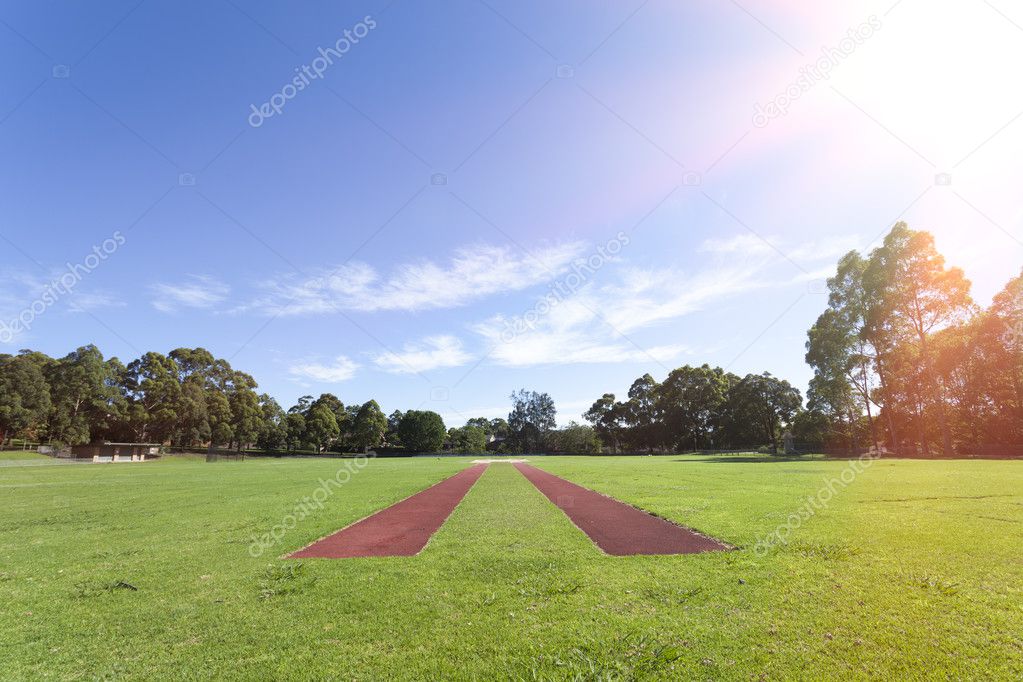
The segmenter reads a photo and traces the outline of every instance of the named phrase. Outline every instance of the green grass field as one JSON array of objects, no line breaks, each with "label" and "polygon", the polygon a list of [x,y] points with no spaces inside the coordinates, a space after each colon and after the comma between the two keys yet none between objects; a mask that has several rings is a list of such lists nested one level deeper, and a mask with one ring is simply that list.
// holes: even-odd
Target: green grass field
[{"label": "green grass field", "polygon": [[0,451],[0,462],[9,461],[34,460],[39,460],[41,461],[50,459],[49,457],[39,454],[34,451],[12,450],[7,451]]},{"label": "green grass field", "polygon": [[566,679],[1023,678],[1023,461],[877,461],[776,547],[761,556],[752,547],[849,465],[845,462],[693,457],[579,458],[533,458],[540,467],[736,545],[736,551],[687,556],[614,558],[604,555],[510,465],[493,464],[419,557],[295,561],[276,558],[463,469],[468,458],[374,459],[315,512],[284,535],[281,544],[257,559],[249,555],[252,537],[266,532],[345,463],[341,460],[160,461],[138,465],[4,466],[0,470],[3,517],[0,526],[0,678],[11,679],[299,678],[418,679]]}]

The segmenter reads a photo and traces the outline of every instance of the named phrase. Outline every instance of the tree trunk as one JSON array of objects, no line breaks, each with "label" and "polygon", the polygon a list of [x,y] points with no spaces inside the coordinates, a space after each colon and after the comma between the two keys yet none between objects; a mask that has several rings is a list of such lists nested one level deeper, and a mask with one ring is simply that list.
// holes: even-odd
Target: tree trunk
[{"label": "tree trunk", "polygon": [[872,440],[874,447],[875,453],[879,452],[879,445],[876,427],[872,415],[870,395],[866,365],[865,363],[861,363],[861,371],[864,389],[864,398],[867,417]]},{"label": "tree trunk", "polygon": [[1012,435],[1014,440],[1022,436],[1019,430],[1021,425],[1023,425],[1023,383],[1018,372],[1013,371],[1013,386],[1015,398],[1015,411],[1017,415],[1016,424],[1016,433]]},{"label": "tree trunk", "polygon": [[887,384],[880,355],[876,359],[877,364],[878,376],[882,392],[886,398],[886,403],[889,403],[887,409],[882,411],[884,411],[888,422],[889,434],[893,452],[897,454],[899,441],[897,435],[892,407],[888,398]]},{"label": "tree trunk", "polygon": [[847,417],[849,425],[849,429],[847,435],[847,454],[851,456],[854,450],[856,441],[855,437],[856,433],[856,425],[855,416],[850,406],[850,409]]},{"label": "tree trunk", "polygon": [[950,429],[947,416],[947,405],[944,396],[943,390],[938,394],[939,408],[939,422],[942,435],[942,444],[944,457],[953,457],[953,448]]},{"label": "tree trunk", "polygon": [[937,379],[934,372],[927,341],[926,334],[921,331],[919,337],[925,370],[928,382],[934,392],[938,408],[939,427],[941,432],[943,456],[952,457],[952,446],[950,429],[948,424],[944,386]]},{"label": "tree trunk", "polygon": [[917,428],[917,436],[919,444],[925,457],[930,457],[930,449],[926,433],[925,412],[923,408],[922,402],[918,396],[916,400]]}]

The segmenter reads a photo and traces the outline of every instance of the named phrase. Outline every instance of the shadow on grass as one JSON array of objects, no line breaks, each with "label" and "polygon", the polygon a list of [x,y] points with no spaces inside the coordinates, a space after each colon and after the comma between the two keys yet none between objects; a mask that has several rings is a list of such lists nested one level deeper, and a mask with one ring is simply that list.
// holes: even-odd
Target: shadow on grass
[{"label": "shadow on grass", "polygon": [[709,456],[703,457],[697,456],[693,456],[683,459],[676,459],[671,461],[681,463],[733,463],[737,464],[748,463],[792,463],[822,461],[822,459],[817,457],[783,456],[761,455],[763,456]]}]

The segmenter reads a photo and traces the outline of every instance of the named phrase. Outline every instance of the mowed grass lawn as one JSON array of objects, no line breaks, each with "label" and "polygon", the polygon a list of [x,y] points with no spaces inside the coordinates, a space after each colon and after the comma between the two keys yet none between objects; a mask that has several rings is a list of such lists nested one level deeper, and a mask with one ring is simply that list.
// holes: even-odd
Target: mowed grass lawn
[{"label": "mowed grass lawn", "polygon": [[509,464],[493,464],[419,557],[296,561],[277,558],[463,469],[471,458],[374,459],[262,557],[249,556],[252,537],[266,532],[345,463],[341,460],[255,460],[215,463],[168,459],[142,464],[0,467],[0,678],[148,679],[161,678],[294,679],[565,679],[1016,678],[1023,678],[1023,461],[877,461],[790,536],[790,541],[759,556],[753,547],[849,464],[841,461],[718,460],[694,457],[538,458],[532,461],[542,468],[736,545],[735,551],[686,556],[617,558],[604,555]]},{"label": "mowed grass lawn", "polygon": [[11,462],[27,460],[47,461],[51,459],[48,456],[39,454],[35,451],[17,450],[10,450],[6,451],[0,451],[0,466],[5,462]]}]

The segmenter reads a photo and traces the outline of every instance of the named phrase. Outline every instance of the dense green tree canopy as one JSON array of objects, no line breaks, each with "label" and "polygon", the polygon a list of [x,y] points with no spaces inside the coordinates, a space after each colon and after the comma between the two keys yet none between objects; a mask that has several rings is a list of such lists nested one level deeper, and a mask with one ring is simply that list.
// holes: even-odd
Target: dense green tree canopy
[{"label": "dense green tree canopy", "polygon": [[477,454],[486,452],[488,435],[480,425],[478,421],[475,423],[468,423],[464,426],[460,428],[453,428],[448,431],[448,437],[453,451],[462,454]]},{"label": "dense green tree canopy", "polygon": [[410,410],[403,415],[398,426],[398,434],[406,450],[413,453],[426,453],[437,452],[442,448],[447,432],[442,417],[435,412],[429,411]]},{"label": "dense green tree canopy", "polygon": [[4,441],[9,434],[23,434],[35,436],[44,426],[51,407],[50,389],[43,371],[37,363],[25,356],[0,355],[0,444]]},{"label": "dense green tree canopy", "polygon": [[340,431],[335,415],[326,405],[321,404],[313,406],[305,420],[305,429],[304,434],[306,441],[313,444],[318,452],[326,451],[334,440],[338,438]]},{"label": "dense green tree canopy", "polygon": [[806,360],[815,371],[808,394],[808,409],[821,415],[812,422],[829,424],[824,438],[832,445],[884,447],[894,451],[926,454],[939,451],[947,455],[977,443],[1019,442],[1023,433],[1015,427],[1019,392],[1013,385],[1003,321],[999,320],[999,306],[1013,298],[1004,291],[986,312],[979,311],[970,296],[970,285],[959,268],[947,267],[930,233],[912,230],[904,223],[898,223],[867,258],[853,251],[839,262],[835,276],[829,280],[829,305],[808,333]]},{"label": "dense green tree canopy", "polygon": [[511,395],[513,407],[508,419],[511,441],[522,452],[540,452],[546,444],[546,436],[556,425],[556,409],[553,401],[547,393],[540,393],[523,389]]},{"label": "dense green tree canopy", "polygon": [[387,418],[375,400],[370,400],[362,405],[358,410],[353,421],[352,434],[352,441],[355,448],[359,451],[364,452],[377,447],[383,442],[383,438],[387,428]]},{"label": "dense green tree canopy", "polygon": [[551,433],[552,451],[569,454],[589,454],[601,452],[601,442],[596,433],[594,428],[571,421],[566,426]]}]

